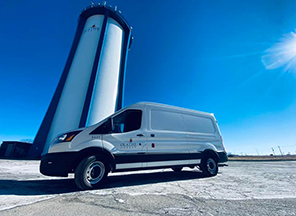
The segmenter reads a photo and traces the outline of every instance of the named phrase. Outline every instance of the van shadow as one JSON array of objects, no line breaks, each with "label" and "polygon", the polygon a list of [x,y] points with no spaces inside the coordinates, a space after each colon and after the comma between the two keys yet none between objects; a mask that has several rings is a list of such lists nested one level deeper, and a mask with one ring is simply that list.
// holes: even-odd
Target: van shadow
[{"label": "van shadow", "polygon": [[[75,184],[74,179],[66,178],[68,179],[53,179],[31,180],[0,180],[0,195],[47,195],[62,194],[74,192],[79,191]],[[176,181],[197,179],[206,178],[201,172],[193,171],[183,171],[179,173],[171,171],[159,171],[161,172],[149,173],[140,173],[121,175],[114,175],[109,176],[104,184],[100,188],[100,190],[112,188],[117,188],[129,186],[134,186]]]}]

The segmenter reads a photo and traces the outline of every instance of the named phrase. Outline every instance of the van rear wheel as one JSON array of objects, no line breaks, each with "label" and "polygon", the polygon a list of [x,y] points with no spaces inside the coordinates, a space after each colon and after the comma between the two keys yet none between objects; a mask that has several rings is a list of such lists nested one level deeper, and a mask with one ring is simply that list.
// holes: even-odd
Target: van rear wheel
[{"label": "van rear wheel", "polygon": [[84,190],[97,188],[100,186],[107,176],[109,171],[106,161],[98,156],[93,155],[86,158],[81,161],[78,165],[75,171],[75,183],[80,189]]},{"label": "van rear wheel", "polygon": [[211,155],[205,155],[205,156],[202,160],[200,166],[201,169],[203,173],[207,176],[213,176],[217,175],[218,171],[218,163],[216,158]]}]

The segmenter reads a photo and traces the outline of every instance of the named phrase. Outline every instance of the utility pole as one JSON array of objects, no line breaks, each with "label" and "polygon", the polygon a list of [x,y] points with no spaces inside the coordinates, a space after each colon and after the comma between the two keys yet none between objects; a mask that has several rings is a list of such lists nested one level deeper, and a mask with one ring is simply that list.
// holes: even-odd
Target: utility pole
[{"label": "utility pole", "polygon": [[280,152],[283,157],[283,154],[281,150],[280,146],[278,146]]},{"label": "utility pole", "polygon": [[256,151],[259,157],[259,153],[257,148],[256,147]]},{"label": "utility pole", "polygon": [[271,148],[274,156],[275,156],[275,152],[273,147]]}]

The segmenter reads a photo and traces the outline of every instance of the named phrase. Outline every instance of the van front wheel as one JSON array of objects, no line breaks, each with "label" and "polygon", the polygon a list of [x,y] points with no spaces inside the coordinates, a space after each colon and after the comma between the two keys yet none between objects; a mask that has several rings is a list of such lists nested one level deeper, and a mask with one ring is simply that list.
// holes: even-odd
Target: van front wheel
[{"label": "van front wheel", "polygon": [[207,176],[213,176],[217,175],[218,171],[218,164],[216,159],[210,155],[206,155],[202,160],[200,166],[201,169],[203,173]]},{"label": "van front wheel", "polygon": [[108,173],[107,163],[101,158],[95,156],[91,156],[82,160],[77,167],[75,171],[75,183],[80,189],[84,190],[96,188],[100,186],[105,179]]}]

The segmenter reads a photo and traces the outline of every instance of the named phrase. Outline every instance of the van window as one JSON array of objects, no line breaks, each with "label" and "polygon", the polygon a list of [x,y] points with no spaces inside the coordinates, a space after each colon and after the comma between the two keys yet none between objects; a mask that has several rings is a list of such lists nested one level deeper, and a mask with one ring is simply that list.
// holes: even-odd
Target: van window
[{"label": "van window", "polygon": [[111,122],[110,118],[108,119],[106,119],[108,120],[99,126],[89,134],[108,134],[111,130]]},{"label": "van window", "polygon": [[141,110],[127,110],[122,113],[118,115],[113,118],[113,125],[112,132],[115,133],[120,133],[132,131],[140,129],[141,126],[142,112]]},{"label": "van window", "polygon": [[182,114],[180,113],[170,112],[159,110],[153,110],[152,108],[151,113],[151,129],[159,130],[174,131],[184,131],[186,130]]},{"label": "van window", "polygon": [[210,118],[196,116],[188,115],[184,115],[184,119],[186,126],[187,131],[189,132],[206,133],[211,133],[215,132],[215,130],[213,122]]}]

